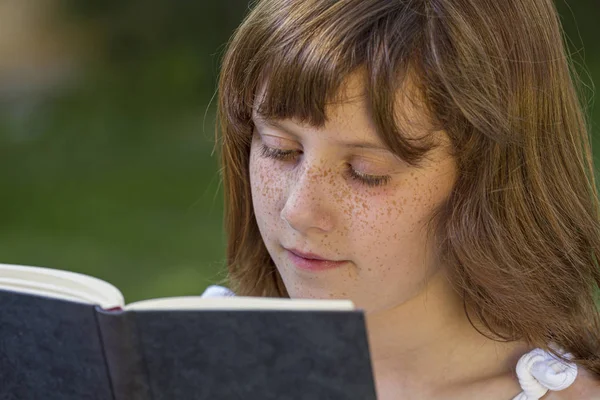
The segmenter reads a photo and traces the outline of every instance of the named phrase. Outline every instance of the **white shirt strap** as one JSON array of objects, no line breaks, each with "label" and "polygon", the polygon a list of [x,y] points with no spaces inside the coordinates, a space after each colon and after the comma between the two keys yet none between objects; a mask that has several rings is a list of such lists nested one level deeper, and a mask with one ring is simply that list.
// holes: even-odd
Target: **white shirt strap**
[{"label": "white shirt strap", "polygon": [[229,289],[225,287],[216,285],[212,285],[208,287],[207,287],[205,291],[203,293],[201,297],[218,297],[231,296],[235,296],[235,293]]},{"label": "white shirt strap", "polygon": [[[575,380],[578,372],[576,364],[563,361],[552,354],[541,349],[535,349],[530,352],[522,356],[517,364],[516,373],[523,391],[520,395],[516,396],[513,400],[538,400],[546,394],[548,390],[559,391],[568,388]],[[572,358],[569,353],[564,356],[568,359]]]}]

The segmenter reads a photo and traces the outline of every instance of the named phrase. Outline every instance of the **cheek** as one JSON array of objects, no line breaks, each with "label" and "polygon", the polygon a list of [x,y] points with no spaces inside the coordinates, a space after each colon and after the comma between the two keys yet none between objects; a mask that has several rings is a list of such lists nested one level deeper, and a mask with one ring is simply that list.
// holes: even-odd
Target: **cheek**
[{"label": "cheek", "polygon": [[253,205],[254,209],[259,225],[264,224],[268,221],[271,221],[279,216],[280,206],[283,193],[283,185],[285,181],[282,170],[269,161],[257,155],[255,149],[251,153],[249,167],[250,181]]},{"label": "cheek", "polygon": [[444,200],[448,193],[447,184],[442,184],[437,180],[414,173],[401,180],[392,188],[382,195],[352,195],[340,204],[348,222],[342,234],[347,235],[357,251],[368,259],[368,263],[379,271],[390,270],[390,265],[423,265],[423,258],[427,252],[428,223],[436,207]]},{"label": "cheek", "polygon": [[406,210],[411,208],[410,199],[414,189],[400,182],[392,187],[356,191],[346,190],[340,191],[336,200],[341,215],[346,222],[342,225],[346,228],[344,233],[354,233],[362,238],[365,242],[388,240],[394,239],[388,235],[394,231],[398,231],[408,223]]}]

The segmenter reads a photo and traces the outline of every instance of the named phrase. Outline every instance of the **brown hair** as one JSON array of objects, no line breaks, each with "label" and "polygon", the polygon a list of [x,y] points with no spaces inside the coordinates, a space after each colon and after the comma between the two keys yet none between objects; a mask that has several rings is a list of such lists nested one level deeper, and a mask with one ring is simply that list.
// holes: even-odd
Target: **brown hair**
[{"label": "brown hair", "polygon": [[288,297],[286,289],[261,239],[252,206],[248,164],[253,126],[251,116],[257,93],[261,92],[260,115],[271,118],[294,118],[320,127],[326,120],[326,107],[336,96],[345,79],[353,72],[363,71],[366,88],[366,100],[381,139],[398,155],[415,166],[431,147],[404,137],[400,133],[395,98],[410,74],[434,123],[449,136],[458,167],[458,179],[449,197],[432,218],[432,226],[444,263],[449,266],[450,281],[463,297],[468,314],[477,318],[495,339],[520,340],[548,350],[551,343],[573,354],[575,361],[600,375],[600,320],[595,298],[600,280],[600,220],[588,132],[562,39],[562,31],[552,0],[424,0],[402,1],[372,0],[259,0],[233,37],[224,58],[219,86],[219,127],[225,197],[225,226],[228,237],[227,257],[230,285],[240,295]]}]

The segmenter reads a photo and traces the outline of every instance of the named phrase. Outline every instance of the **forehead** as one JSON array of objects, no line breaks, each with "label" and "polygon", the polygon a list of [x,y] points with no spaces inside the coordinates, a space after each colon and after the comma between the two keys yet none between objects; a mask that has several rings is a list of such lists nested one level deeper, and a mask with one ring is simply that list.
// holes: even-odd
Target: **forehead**
[{"label": "forehead", "polygon": [[289,115],[279,116],[263,111],[262,103],[266,101],[270,102],[275,99],[266,99],[265,84],[256,97],[252,111],[252,118],[258,125],[273,125],[273,122],[286,120],[295,124],[309,129],[320,128],[334,128],[349,132],[360,132],[364,130],[364,134],[380,136],[385,133],[378,132],[373,119],[387,113],[387,118],[393,119],[400,129],[402,136],[418,139],[424,136],[425,132],[429,132],[433,127],[421,95],[413,81],[407,77],[396,91],[392,109],[388,110],[374,109],[370,101],[374,94],[369,92],[365,74],[361,72],[356,72],[347,76],[334,94],[329,96],[330,100],[324,105],[324,119],[316,123],[310,118],[302,118],[293,113]]},{"label": "forehead", "polygon": [[[327,121],[332,120],[342,123],[350,117],[368,117],[370,113],[368,111],[366,86],[364,82],[364,78],[355,73],[346,78],[334,95],[328,95],[329,99],[323,106]],[[267,98],[266,85],[263,85],[257,96],[252,108],[252,118],[256,121],[261,121],[267,123],[270,121],[285,120],[292,120],[299,124],[304,124],[308,122],[295,113],[291,112],[283,115],[275,115],[264,108],[265,103],[274,100]],[[318,128],[322,123],[308,124],[313,125]]]}]

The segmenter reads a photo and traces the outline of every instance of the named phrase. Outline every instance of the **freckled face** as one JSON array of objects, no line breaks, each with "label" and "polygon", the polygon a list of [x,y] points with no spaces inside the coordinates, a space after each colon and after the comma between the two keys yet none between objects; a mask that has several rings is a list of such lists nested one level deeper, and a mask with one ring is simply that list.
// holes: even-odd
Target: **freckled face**
[{"label": "freckled face", "polygon": [[[317,129],[286,120],[268,123],[256,116],[250,156],[250,173],[252,197],[256,218],[263,240],[292,298],[346,298],[367,311],[384,310],[406,302],[424,289],[427,278],[439,269],[433,256],[433,244],[428,240],[425,225],[433,210],[448,196],[455,179],[455,163],[444,145],[431,151],[419,167],[411,167],[384,148],[368,116],[363,100],[353,100],[331,107],[328,111],[329,120],[324,127]],[[337,268],[315,271],[298,268],[286,248],[316,254],[328,260],[343,261]],[[349,84],[347,93],[351,99],[360,98],[360,86]]]}]

